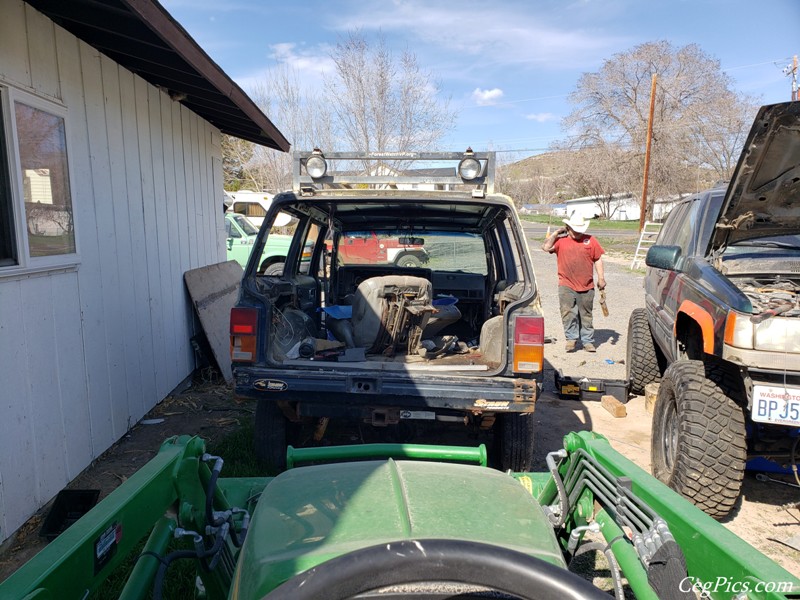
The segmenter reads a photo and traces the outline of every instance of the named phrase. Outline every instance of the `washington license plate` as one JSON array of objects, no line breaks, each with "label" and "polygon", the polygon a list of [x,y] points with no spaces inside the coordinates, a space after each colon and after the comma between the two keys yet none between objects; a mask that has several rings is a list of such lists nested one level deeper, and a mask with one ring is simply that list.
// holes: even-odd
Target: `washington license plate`
[{"label": "washington license plate", "polygon": [[781,386],[753,385],[753,399],[751,415],[754,422],[771,423],[800,426],[800,389]]}]

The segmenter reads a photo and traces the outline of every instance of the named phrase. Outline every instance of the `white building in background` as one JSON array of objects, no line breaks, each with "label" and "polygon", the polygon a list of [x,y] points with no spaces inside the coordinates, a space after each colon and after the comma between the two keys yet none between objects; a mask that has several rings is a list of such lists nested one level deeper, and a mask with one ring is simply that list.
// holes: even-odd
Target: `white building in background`
[{"label": "white building in background", "polygon": [[[641,210],[640,199],[628,193],[614,194],[609,206],[611,214],[610,220],[619,221],[632,220],[637,222],[640,218]],[[596,196],[589,196],[564,201],[566,215],[580,214],[587,219],[601,218],[603,211],[600,202]],[[675,204],[680,200],[681,195],[667,198],[654,200],[653,220],[658,221],[663,220]]]}]

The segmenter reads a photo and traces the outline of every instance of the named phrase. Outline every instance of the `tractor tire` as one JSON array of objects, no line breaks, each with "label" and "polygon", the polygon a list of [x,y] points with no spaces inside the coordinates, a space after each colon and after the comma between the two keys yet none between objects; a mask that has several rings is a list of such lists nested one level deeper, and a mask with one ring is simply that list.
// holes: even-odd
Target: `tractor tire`
[{"label": "tractor tire", "polygon": [[257,459],[266,463],[278,473],[286,469],[286,456],[288,420],[274,400],[260,399],[257,403],[254,424],[254,452]]},{"label": "tractor tire", "polygon": [[535,420],[532,413],[509,413],[499,415],[495,427],[499,427],[499,431],[496,431],[500,468],[504,471],[510,470],[514,472],[529,472],[533,470],[534,462],[534,434]]},{"label": "tractor tire", "polygon": [[420,259],[415,256],[411,254],[401,254],[395,261],[395,265],[399,267],[410,268],[416,268],[421,267],[422,263]]},{"label": "tractor tire", "polygon": [[661,375],[659,364],[657,350],[649,325],[646,309],[638,308],[633,310],[629,319],[626,354],[626,364],[627,378],[630,383],[630,393],[637,395],[644,394],[645,386],[650,383],[659,382]]},{"label": "tractor tire", "polygon": [[732,400],[715,381],[715,373],[706,373],[710,367],[700,361],[682,360],[674,363],[667,369],[661,381],[653,415],[651,458],[653,475],[717,520],[725,518],[734,508],[740,493],[747,456],[745,418],[742,407]]}]

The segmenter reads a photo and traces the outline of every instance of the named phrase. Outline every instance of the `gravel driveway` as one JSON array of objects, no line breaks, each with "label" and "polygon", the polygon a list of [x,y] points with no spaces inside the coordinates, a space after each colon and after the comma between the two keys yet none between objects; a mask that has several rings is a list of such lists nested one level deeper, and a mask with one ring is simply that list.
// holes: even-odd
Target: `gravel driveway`
[{"label": "gravel driveway", "polygon": [[565,340],[559,312],[556,257],[541,250],[541,242],[534,238],[528,238],[545,316],[546,336],[554,338],[554,342],[545,346],[546,367],[545,380],[545,391],[554,391],[553,369],[561,369],[565,375],[594,378],[625,379],[626,336],[629,316],[634,308],[644,306],[643,275],[629,269],[630,257],[615,254],[604,255],[607,303],[609,316],[603,316],[597,297],[595,301],[594,321],[596,353],[588,353],[580,349],[569,353],[565,351]]}]

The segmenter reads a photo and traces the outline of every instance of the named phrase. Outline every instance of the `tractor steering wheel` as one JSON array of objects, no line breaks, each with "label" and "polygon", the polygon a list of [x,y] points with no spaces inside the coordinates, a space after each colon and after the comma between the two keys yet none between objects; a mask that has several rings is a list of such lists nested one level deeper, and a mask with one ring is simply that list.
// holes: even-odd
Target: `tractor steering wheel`
[{"label": "tractor steering wheel", "polygon": [[468,541],[441,539],[393,541],[392,542],[358,550],[327,561],[297,575],[269,593],[261,600],[315,600],[322,597],[331,600],[343,600],[385,587],[426,582],[454,582],[488,588],[518,597],[524,600],[554,600],[585,599],[608,600],[609,596],[576,574],[538,558],[523,553],[492,545]]}]

